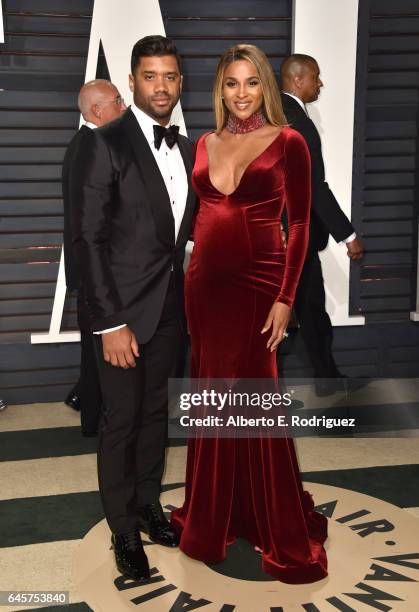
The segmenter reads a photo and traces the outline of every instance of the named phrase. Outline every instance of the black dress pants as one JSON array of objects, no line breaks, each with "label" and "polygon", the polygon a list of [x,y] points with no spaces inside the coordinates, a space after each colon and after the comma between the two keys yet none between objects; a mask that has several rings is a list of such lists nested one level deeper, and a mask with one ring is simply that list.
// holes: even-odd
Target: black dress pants
[{"label": "black dress pants", "polygon": [[136,359],[136,368],[125,369],[115,367],[103,360],[101,336],[95,336],[100,377],[104,404],[104,412],[99,437],[98,462],[99,488],[106,518],[113,534],[121,534],[138,529],[138,506],[158,501],[160,495],[167,439],[168,399],[168,378],[174,377],[185,339],[179,321],[172,278],[171,279],[161,317],[156,331],[150,341],[139,347],[140,357]]},{"label": "black dress pants", "polygon": [[100,385],[95,346],[95,340],[90,329],[90,324],[87,307],[83,292],[80,288],[77,295],[77,315],[81,338],[81,358],[79,379],[70,394],[80,397],[80,408],[81,428],[83,434],[93,434],[98,431],[102,410],[102,395]]},{"label": "black dress pants", "polygon": [[314,369],[314,377],[319,378],[332,378],[340,375],[335,363],[332,352],[333,334],[333,329],[330,318],[326,310],[324,283],[320,259],[317,252],[307,257],[303,267],[294,303],[294,308],[306,348]]},{"label": "black dress pants", "polygon": [[100,386],[98,367],[95,353],[94,338],[92,332],[81,330],[81,355],[80,376],[78,385],[78,389],[80,398],[80,405],[81,425],[82,433],[91,434],[98,431],[102,410],[102,394]]}]

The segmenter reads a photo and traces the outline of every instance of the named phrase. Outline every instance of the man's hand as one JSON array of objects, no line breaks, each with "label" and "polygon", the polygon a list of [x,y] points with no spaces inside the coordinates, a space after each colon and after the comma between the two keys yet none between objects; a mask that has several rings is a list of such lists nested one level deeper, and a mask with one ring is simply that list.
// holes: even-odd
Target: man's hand
[{"label": "man's hand", "polygon": [[291,313],[291,309],[286,304],[279,302],[275,302],[272,307],[267,318],[261,333],[265,333],[272,325],[272,333],[267,343],[267,347],[271,352],[274,351],[285,336]]},{"label": "man's hand", "polygon": [[102,341],[104,360],[116,367],[121,367],[125,369],[136,367],[135,357],[139,357],[139,350],[137,341],[134,334],[127,325],[117,330],[103,334],[102,335]]},{"label": "man's hand", "polygon": [[357,260],[362,258],[364,253],[364,250],[363,245],[360,239],[356,238],[350,242],[346,243],[348,257],[352,259],[353,260]]}]

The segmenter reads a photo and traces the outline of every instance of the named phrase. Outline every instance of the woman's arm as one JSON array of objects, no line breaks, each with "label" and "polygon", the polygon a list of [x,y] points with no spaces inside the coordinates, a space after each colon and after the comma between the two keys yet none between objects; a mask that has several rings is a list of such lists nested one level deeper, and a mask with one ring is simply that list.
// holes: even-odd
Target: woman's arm
[{"label": "woman's arm", "polygon": [[283,303],[290,307],[292,306],[307,251],[309,232],[311,197],[311,178],[310,157],[308,148],[303,137],[294,130],[290,129],[285,151],[285,192],[288,223],[288,239],[287,244],[285,270],[280,292],[276,301]]},{"label": "woman's arm", "polygon": [[308,149],[304,139],[298,132],[290,129],[285,148],[285,192],[288,223],[288,238],[286,252],[285,270],[280,292],[270,311],[261,333],[266,333],[272,326],[271,335],[267,343],[267,348],[273,351],[284,338],[289,320],[297,286],[304,262],[308,245],[311,197],[311,178],[310,157]]}]

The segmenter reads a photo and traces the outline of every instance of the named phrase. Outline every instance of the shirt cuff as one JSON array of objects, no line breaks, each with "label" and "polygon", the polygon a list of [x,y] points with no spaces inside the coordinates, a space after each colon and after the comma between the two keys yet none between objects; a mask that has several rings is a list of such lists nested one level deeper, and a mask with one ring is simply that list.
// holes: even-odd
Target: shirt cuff
[{"label": "shirt cuff", "polygon": [[344,243],[348,243],[351,242],[356,239],[356,234],[354,231],[352,234],[343,240]]},{"label": "shirt cuff", "polygon": [[94,333],[92,334],[98,335],[105,334],[110,332],[115,331],[122,328],[126,326],[126,324],[121,324],[123,325],[120,325],[110,328],[99,331],[92,332]]}]

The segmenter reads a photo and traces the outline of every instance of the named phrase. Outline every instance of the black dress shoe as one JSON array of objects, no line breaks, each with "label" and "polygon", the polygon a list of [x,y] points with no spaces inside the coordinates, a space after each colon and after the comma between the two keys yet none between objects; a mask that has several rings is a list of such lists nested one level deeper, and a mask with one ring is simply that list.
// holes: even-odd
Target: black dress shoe
[{"label": "black dress shoe", "polygon": [[359,378],[352,378],[340,373],[340,374],[333,378],[315,381],[315,387],[316,395],[320,397],[331,395],[338,391],[347,393],[348,394],[356,391],[368,385],[371,381],[371,379],[367,377]]},{"label": "black dress shoe", "polygon": [[345,384],[347,392],[350,393],[355,392],[367,386],[371,382],[371,378],[368,377],[358,378],[345,377]]},{"label": "black dress shoe", "polygon": [[65,404],[77,411],[80,411],[80,396],[72,392],[70,392],[70,393],[65,400]]},{"label": "black dress shoe", "polygon": [[340,377],[325,379],[315,380],[315,392],[318,397],[326,397],[334,394],[339,391],[345,391],[345,385],[344,381],[345,377],[341,375]]},{"label": "black dress shoe", "polygon": [[142,545],[140,533],[136,530],[122,535],[112,535],[112,547],[114,551],[117,569],[120,573],[137,581],[147,581],[150,577],[150,573],[148,561]]},{"label": "black dress shoe", "polygon": [[139,521],[140,529],[149,535],[151,541],[169,547],[177,547],[179,544],[179,538],[177,532],[164,515],[160,502],[157,502],[152,504],[148,504],[141,507],[139,513]]},{"label": "black dress shoe", "polygon": [[302,409],[306,406],[305,405],[303,401],[297,399],[293,399],[288,407],[288,410],[291,411]]}]

